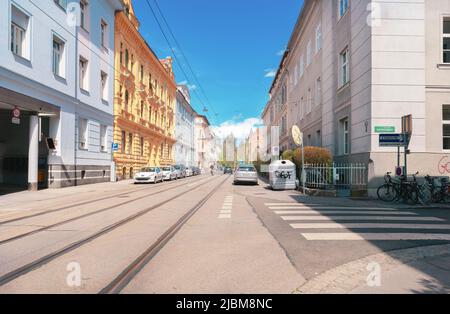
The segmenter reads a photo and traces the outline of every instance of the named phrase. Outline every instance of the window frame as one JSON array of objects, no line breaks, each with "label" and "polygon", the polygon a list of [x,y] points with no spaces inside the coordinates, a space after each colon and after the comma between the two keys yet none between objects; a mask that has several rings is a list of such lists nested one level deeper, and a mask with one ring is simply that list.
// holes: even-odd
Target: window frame
[{"label": "window frame", "polygon": [[89,32],[89,22],[88,24],[89,18],[89,2],[86,0],[80,0],[80,27],[87,32]]},{"label": "window frame", "polygon": [[447,107],[450,109],[450,104],[443,104],[442,107],[442,146],[443,152],[450,152],[450,145],[449,148],[445,148],[444,141],[445,138],[449,138],[450,140],[450,136],[445,136],[444,131],[444,126],[449,125],[450,125],[450,120],[444,120],[444,108]]},{"label": "window frame", "polygon": [[101,100],[108,102],[108,95],[109,91],[108,86],[108,74],[105,72],[101,70],[100,73],[101,91]]},{"label": "window frame", "polygon": [[[339,78],[339,88],[341,88],[345,86],[350,83],[350,52],[348,47],[347,47],[340,53],[339,60],[339,68],[340,66],[339,73],[340,73]],[[345,57],[345,63],[344,60],[344,55]],[[344,76],[345,74],[345,78],[344,80]]]},{"label": "window frame", "polygon": [[[339,20],[343,18],[349,12],[350,4],[350,0],[339,0],[338,3],[338,8]],[[345,8],[345,11],[342,9]],[[345,3],[345,7],[344,5]]]},{"label": "window frame", "polygon": [[[52,36],[52,71],[55,76],[65,79],[66,77],[66,41],[55,33],[53,33]],[[55,71],[55,43],[60,45],[59,60],[58,71]]]},{"label": "window frame", "polygon": [[[30,62],[32,61],[32,23],[33,23],[31,14],[13,1],[9,5],[9,15],[8,38],[9,38],[8,45],[9,50],[14,56]],[[16,53],[13,47],[13,37],[12,30],[13,26],[18,30],[22,31],[21,53]],[[25,28],[20,25],[18,21],[13,20],[13,10],[17,11],[17,13],[24,15],[26,19],[26,23]]]},{"label": "window frame", "polygon": [[109,41],[108,40],[109,37],[108,32],[108,24],[103,18],[100,20],[101,34],[101,46],[105,49],[107,50],[109,45],[108,44]]},{"label": "window frame", "polygon": [[[449,24],[450,22],[450,15],[443,15],[441,21],[441,26],[442,32],[441,30],[442,46],[442,51],[441,60],[444,65],[450,65],[450,31],[449,33],[445,33],[445,29],[444,24],[447,20]],[[448,49],[445,49],[444,47],[444,43],[447,38],[449,42],[449,45]],[[445,54],[448,54],[448,62],[445,62]]]},{"label": "window frame", "polygon": [[[88,151],[89,147],[89,120],[85,118],[79,117],[78,130],[79,134],[78,135],[78,142],[79,140],[78,146],[79,150]],[[83,126],[84,130],[81,130]],[[85,139],[84,140],[84,141],[81,140]]]},{"label": "window frame", "polygon": [[350,124],[349,119],[350,118],[346,117],[340,120],[342,132],[341,137],[342,135],[342,148],[341,146],[342,152],[341,150],[342,155],[346,156],[350,155]]},{"label": "window frame", "polygon": [[100,152],[105,153],[109,152],[108,151],[108,126],[104,125],[100,125]]},{"label": "window frame", "polygon": [[320,22],[316,28],[316,54],[320,52],[322,48],[322,27]]},{"label": "window frame", "polygon": [[79,86],[80,90],[88,92],[89,91],[88,86],[89,84],[88,75],[89,69],[88,71],[89,62],[87,59],[81,56],[79,56]]}]

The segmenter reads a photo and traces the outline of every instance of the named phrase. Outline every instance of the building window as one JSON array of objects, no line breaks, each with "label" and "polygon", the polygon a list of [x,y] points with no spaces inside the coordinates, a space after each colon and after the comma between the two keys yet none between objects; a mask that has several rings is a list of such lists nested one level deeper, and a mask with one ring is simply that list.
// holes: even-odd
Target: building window
[{"label": "building window", "polygon": [[29,60],[30,58],[29,31],[30,17],[13,5],[11,7],[11,51],[16,55]]},{"label": "building window", "polygon": [[321,50],[322,46],[322,29],[320,24],[319,24],[316,29],[316,53],[317,53]]},{"label": "building window", "polygon": [[124,110],[127,111],[128,111],[129,103],[129,95],[128,90],[125,90],[124,106]]},{"label": "building window", "polygon": [[342,18],[347,12],[349,8],[349,0],[339,0],[339,17]]},{"label": "building window", "polygon": [[443,62],[446,63],[450,63],[450,17],[444,17],[443,24]]},{"label": "building window", "polygon": [[312,62],[312,43],[310,40],[307,45],[307,57],[306,61],[307,63],[307,68]]},{"label": "building window", "polygon": [[281,103],[282,105],[286,104],[287,98],[287,86],[285,84],[282,86],[281,95]]},{"label": "building window", "polygon": [[107,46],[107,45],[108,39],[107,41],[108,35],[107,30],[107,24],[106,22],[102,20],[101,23],[101,44],[105,49]]},{"label": "building window", "polygon": [[100,74],[101,78],[101,96],[102,100],[107,101],[108,97],[108,85],[107,87],[108,79],[107,81],[108,75],[104,72],[102,70]]},{"label": "building window", "polygon": [[83,118],[80,118],[79,121],[79,148],[82,150],[87,150],[88,148],[88,120]]},{"label": "building window", "polygon": [[101,152],[107,152],[108,143],[107,136],[107,126],[101,125],[100,128],[100,142]]},{"label": "building window", "polygon": [[315,105],[317,106],[321,104],[322,102],[322,84],[321,79],[320,77],[316,79],[315,88]]},{"label": "building window", "polygon": [[88,30],[88,22],[87,24],[88,18],[88,5],[87,1],[83,0],[81,0],[80,3],[80,28],[81,26],[84,30]]},{"label": "building window", "polygon": [[316,145],[319,147],[323,146],[322,145],[322,141],[321,130],[317,130],[319,131],[316,131]]},{"label": "building window", "polygon": [[144,101],[141,101],[140,110],[140,116],[143,120],[144,116]]},{"label": "building window", "polygon": [[88,89],[88,73],[87,75],[88,69],[88,61],[85,59],[81,57],[80,56],[79,65],[79,69],[80,73],[79,74],[79,80],[80,89],[87,91]]},{"label": "building window", "polygon": [[286,117],[283,116],[281,122],[281,134],[284,135],[287,133],[287,128]]},{"label": "building window", "polygon": [[140,139],[140,150],[141,156],[144,156],[144,139],[142,136]]},{"label": "building window", "polygon": [[341,137],[342,135],[341,144],[341,153],[344,155],[348,155],[350,151],[350,147],[349,126],[349,122],[348,118],[347,118],[340,120],[341,132]]},{"label": "building window", "polygon": [[129,68],[129,53],[128,49],[125,49],[125,65],[128,70]]},{"label": "building window", "polygon": [[349,83],[349,51],[347,47],[340,55],[340,80],[341,86],[343,86]]},{"label": "building window", "polygon": [[450,150],[450,105],[444,105],[443,108],[442,118],[443,124],[443,149],[446,150]]},{"label": "building window", "polygon": [[60,77],[65,77],[65,70],[64,53],[65,43],[59,38],[55,36],[53,36],[53,44],[52,65],[52,70],[54,74]]},{"label": "building window", "polygon": [[300,57],[300,78],[303,77],[304,71],[304,57],[302,54]]},{"label": "building window", "polygon": [[133,134],[129,133],[128,140],[128,154],[132,154],[133,150]]},{"label": "building window", "polygon": [[121,133],[121,150],[123,154],[126,152],[126,133],[127,132],[123,131]]},{"label": "building window", "polygon": [[140,67],[140,82],[143,83],[144,81],[144,67],[142,64]]},{"label": "building window", "polygon": [[307,99],[306,108],[306,112],[307,114],[311,113],[312,109],[312,91],[310,87],[308,90]]}]

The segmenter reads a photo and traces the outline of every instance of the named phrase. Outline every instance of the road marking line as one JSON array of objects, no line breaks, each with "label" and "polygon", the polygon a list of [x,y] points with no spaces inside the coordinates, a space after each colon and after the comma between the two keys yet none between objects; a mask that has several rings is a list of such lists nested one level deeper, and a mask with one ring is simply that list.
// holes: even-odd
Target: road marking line
[{"label": "road marking line", "polygon": [[433,217],[397,217],[375,216],[281,216],[282,219],[286,221],[312,221],[316,220],[325,221],[351,220],[376,220],[376,221],[380,220],[401,221],[444,221],[444,219]]},{"label": "road marking line", "polygon": [[223,206],[222,209],[227,210],[231,210],[234,208],[231,206]]},{"label": "road marking line", "polygon": [[232,212],[232,210],[221,210],[220,213],[223,214],[231,214]]},{"label": "road marking line", "polygon": [[394,212],[372,211],[352,211],[348,210],[336,211],[328,211],[304,210],[294,210],[290,211],[275,211],[274,213],[279,215],[300,214],[320,214],[324,215],[333,214],[356,214],[367,215],[371,214],[376,215],[408,215],[415,216],[419,215],[417,213],[407,212]]},{"label": "road marking line", "polygon": [[268,209],[275,210],[286,210],[307,209],[311,209],[318,210],[322,209],[327,210],[325,209],[344,210],[348,210],[352,209],[357,210],[365,210],[370,211],[368,210],[398,211],[398,209],[388,208],[367,207],[344,207],[328,206],[324,207],[320,206],[314,207],[300,206],[290,207],[292,206],[286,207],[277,206],[277,207],[272,206]]},{"label": "road marking line", "polygon": [[222,219],[231,219],[231,214],[222,214],[217,218]]},{"label": "road marking line", "polygon": [[363,241],[367,240],[372,241],[376,240],[385,241],[418,240],[441,240],[450,241],[450,234],[431,234],[409,233],[359,233],[361,234],[353,233],[302,233],[301,235],[309,241],[325,241],[323,240],[332,241],[340,240],[349,241]]},{"label": "road marking line", "polygon": [[450,225],[446,224],[393,224],[371,223],[359,223],[361,224],[353,223],[341,223],[343,224],[335,223],[300,223],[296,224],[290,224],[291,227],[295,229],[380,229],[421,229],[444,230],[450,230]]},{"label": "road marking line", "polygon": [[318,206],[322,205],[326,206],[326,204],[308,203],[266,203],[263,205],[268,206]]}]

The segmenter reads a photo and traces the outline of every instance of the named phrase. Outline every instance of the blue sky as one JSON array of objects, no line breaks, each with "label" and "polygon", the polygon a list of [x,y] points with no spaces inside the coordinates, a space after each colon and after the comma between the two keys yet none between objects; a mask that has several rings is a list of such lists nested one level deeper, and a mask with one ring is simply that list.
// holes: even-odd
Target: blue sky
[{"label": "blue sky", "polygon": [[[189,76],[189,82],[197,92],[191,92],[193,106],[201,114],[203,107],[196,94],[200,96],[206,105],[210,105],[208,115],[213,125],[228,125],[244,123],[247,119],[258,118],[268,98],[268,90],[273,78],[265,76],[277,68],[281,58],[280,53],[286,46],[304,0],[157,0],[159,5],[179,43],[189,61],[209,100],[207,101],[193,78]],[[164,57],[172,54],[145,0],[134,0],[134,6],[137,16],[141,23],[141,32],[159,57]],[[174,66],[177,82],[187,81],[177,65]],[[188,67],[184,63],[185,73],[190,74]],[[155,10],[154,0],[148,0]],[[177,47],[172,39],[171,47]],[[180,55],[180,62],[184,62]]]}]

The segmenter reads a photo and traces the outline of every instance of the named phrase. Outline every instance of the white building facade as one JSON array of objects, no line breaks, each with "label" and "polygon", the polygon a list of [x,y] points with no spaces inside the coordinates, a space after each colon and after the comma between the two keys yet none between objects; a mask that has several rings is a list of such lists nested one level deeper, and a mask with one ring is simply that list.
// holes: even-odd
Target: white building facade
[{"label": "white building facade", "polygon": [[[450,175],[449,159],[450,141],[450,0],[379,1],[361,0],[306,0],[273,85],[271,91],[287,86],[286,112],[288,129],[296,123],[303,130],[305,145],[326,147],[331,150],[336,162],[366,162],[369,167],[369,187],[372,192],[382,182],[384,173],[394,170],[397,163],[397,149],[381,147],[379,143],[379,134],[387,131],[401,134],[401,117],[412,114],[413,120],[413,131],[408,160],[408,173],[419,171],[422,175]],[[274,107],[272,100],[266,107],[263,117],[267,125],[282,125],[276,118],[271,124],[270,115]],[[292,139],[288,146],[293,147]]]},{"label": "white building facade", "polygon": [[[62,187],[110,181],[113,114],[114,42],[114,16],[116,11],[124,8],[120,0],[94,1],[70,1],[59,0],[49,1],[5,0],[0,3],[0,106],[1,113],[0,158],[0,185],[28,185],[29,189]],[[20,121],[11,121],[12,109],[20,109]]]},{"label": "white building facade", "polygon": [[183,85],[177,86],[176,109],[175,134],[177,142],[174,147],[174,153],[176,164],[181,164],[187,166],[197,166],[195,161],[197,144],[195,140],[195,119],[197,114],[190,104],[191,100],[188,86]]}]

